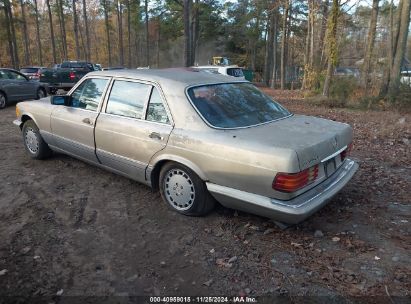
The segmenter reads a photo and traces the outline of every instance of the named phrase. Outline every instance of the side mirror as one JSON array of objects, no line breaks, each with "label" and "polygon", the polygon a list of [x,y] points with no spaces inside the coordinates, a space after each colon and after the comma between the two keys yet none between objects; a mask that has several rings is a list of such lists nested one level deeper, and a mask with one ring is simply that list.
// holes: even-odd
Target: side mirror
[{"label": "side mirror", "polygon": [[56,105],[63,105],[67,106],[69,105],[70,97],[71,96],[65,95],[54,95],[56,96],[51,96],[51,104]]}]

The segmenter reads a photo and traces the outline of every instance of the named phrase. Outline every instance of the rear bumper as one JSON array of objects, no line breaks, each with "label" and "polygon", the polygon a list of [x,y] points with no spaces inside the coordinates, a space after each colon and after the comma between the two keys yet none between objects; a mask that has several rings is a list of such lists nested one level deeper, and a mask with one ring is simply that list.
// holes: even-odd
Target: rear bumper
[{"label": "rear bumper", "polygon": [[349,181],[358,169],[358,164],[352,160],[346,159],[337,171],[322,183],[291,200],[285,201],[271,198],[210,183],[207,183],[207,187],[210,193],[223,205],[227,207],[240,210],[274,219],[278,221],[290,224],[296,224],[304,220],[328,203],[332,197],[338,193]]}]

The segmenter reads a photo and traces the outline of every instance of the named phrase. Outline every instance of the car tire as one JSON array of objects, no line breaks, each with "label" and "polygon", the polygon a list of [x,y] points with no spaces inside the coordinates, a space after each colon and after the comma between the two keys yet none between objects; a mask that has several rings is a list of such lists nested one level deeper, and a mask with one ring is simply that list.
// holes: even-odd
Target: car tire
[{"label": "car tire", "polygon": [[36,95],[36,100],[38,100],[47,96],[46,90],[45,90],[42,88],[38,88]]},{"label": "car tire", "polygon": [[189,168],[181,164],[173,162],[169,162],[164,165],[161,170],[159,179],[160,191],[162,198],[173,210],[185,215],[192,216],[203,216],[210,212],[215,207],[215,201],[208,191],[205,182],[198,177],[196,173]]},{"label": "car tire", "polygon": [[4,109],[7,105],[7,96],[2,92],[0,92],[0,109]]},{"label": "car tire", "polygon": [[33,120],[29,120],[24,123],[22,130],[24,146],[31,158],[36,159],[45,159],[51,156],[52,151],[47,144],[43,139],[36,124],[35,124]]}]

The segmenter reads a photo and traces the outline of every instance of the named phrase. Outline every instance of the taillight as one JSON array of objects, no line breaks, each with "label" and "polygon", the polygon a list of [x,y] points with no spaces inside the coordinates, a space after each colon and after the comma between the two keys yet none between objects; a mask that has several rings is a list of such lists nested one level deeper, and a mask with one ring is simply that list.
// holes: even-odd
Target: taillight
[{"label": "taillight", "polygon": [[34,78],[36,79],[40,78],[40,72],[39,74],[38,72],[34,74]]},{"label": "taillight", "polygon": [[341,161],[344,161],[345,159],[350,153],[352,149],[352,143],[350,143],[347,148],[348,149],[344,149],[346,150],[342,151],[340,155],[341,155]]},{"label": "taillight", "polygon": [[294,192],[304,187],[313,182],[317,178],[318,174],[318,165],[314,166],[297,173],[278,173],[275,178],[272,184],[272,188],[275,190],[285,192]]},{"label": "taillight", "polygon": [[74,72],[72,70],[69,75],[70,80],[75,80],[75,76],[76,77]]}]

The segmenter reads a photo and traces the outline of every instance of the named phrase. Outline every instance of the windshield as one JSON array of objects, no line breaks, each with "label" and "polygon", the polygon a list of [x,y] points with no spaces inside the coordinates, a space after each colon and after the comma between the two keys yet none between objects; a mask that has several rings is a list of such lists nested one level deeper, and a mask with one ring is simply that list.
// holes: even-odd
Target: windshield
[{"label": "windshield", "polygon": [[188,89],[188,94],[194,106],[197,110],[208,123],[215,127],[224,128],[234,128],[245,127],[264,123],[289,116],[290,112],[274,101],[250,83],[223,83],[225,84],[208,85],[195,87]]}]

